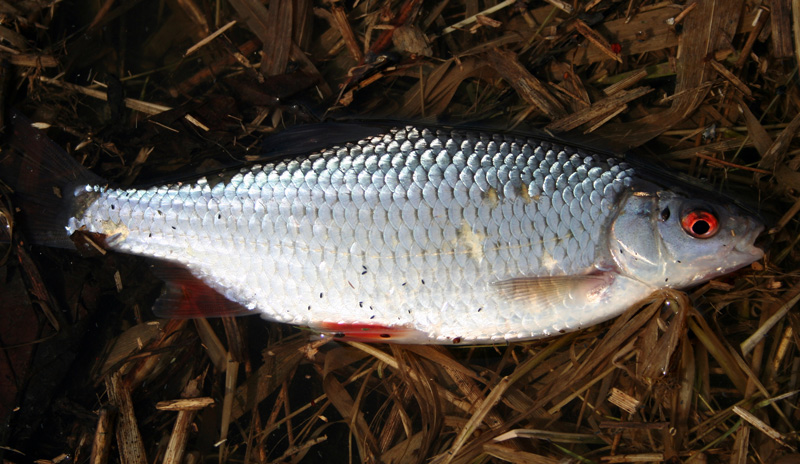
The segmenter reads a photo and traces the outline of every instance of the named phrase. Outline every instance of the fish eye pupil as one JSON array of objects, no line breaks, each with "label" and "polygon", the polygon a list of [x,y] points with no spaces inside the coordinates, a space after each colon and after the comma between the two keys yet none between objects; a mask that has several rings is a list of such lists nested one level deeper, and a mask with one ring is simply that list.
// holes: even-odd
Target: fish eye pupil
[{"label": "fish eye pupil", "polygon": [[697,235],[703,235],[709,232],[711,228],[708,222],[704,220],[697,220],[692,226],[692,231]]},{"label": "fish eye pupil", "polygon": [[666,221],[668,220],[670,216],[670,212],[669,207],[665,207],[661,212],[661,217],[662,221]]}]

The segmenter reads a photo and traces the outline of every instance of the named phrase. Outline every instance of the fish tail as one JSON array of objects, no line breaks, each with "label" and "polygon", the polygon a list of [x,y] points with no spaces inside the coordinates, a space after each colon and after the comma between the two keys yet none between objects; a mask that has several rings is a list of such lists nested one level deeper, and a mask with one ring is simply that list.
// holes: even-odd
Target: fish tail
[{"label": "fish tail", "polygon": [[19,220],[28,239],[33,243],[62,248],[73,248],[73,244],[66,231],[68,221],[75,211],[75,188],[82,185],[103,183],[102,179],[92,173],[71,157],[60,147],[19,112],[12,110],[5,133],[12,152],[0,157],[0,178],[12,192],[12,197],[15,205],[21,214]]}]

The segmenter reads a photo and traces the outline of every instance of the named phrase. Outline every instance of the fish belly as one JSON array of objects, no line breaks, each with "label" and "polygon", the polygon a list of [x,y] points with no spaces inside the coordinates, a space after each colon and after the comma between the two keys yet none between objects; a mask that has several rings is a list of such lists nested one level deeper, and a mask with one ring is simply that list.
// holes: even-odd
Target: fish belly
[{"label": "fish belly", "polygon": [[405,127],[352,144],[277,163],[254,166],[222,180],[139,189],[109,189],[99,186],[84,186],[79,193],[97,196],[69,223],[69,231],[81,229],[106,234],[110,249],[179,263],[222,294],[272,320],[314,326],[323,323],[369,324],[412,328],[430,342],[486,342],[539,337],[608,319],[644,296],[644,290],[620,277],[614,298],[609,293],[576,309],[563,300],[533,307],[528,300],[511,299],[497,290],[497,282],[523,277],[585,275],[609,264],[605,236],[621,193],[631,183],[633,171],[618,161],[547,142],[511,136]]}]

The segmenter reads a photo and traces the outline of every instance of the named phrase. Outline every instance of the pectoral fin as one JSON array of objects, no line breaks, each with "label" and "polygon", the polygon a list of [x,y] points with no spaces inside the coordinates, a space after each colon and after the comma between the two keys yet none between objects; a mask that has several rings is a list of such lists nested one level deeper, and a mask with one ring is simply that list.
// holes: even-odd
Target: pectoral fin
[{"label": "pectoral fin", "polygon": [[604,272],[595,274],[572,276],[521,277],[496,282],[492,285],[504,298],[510,301],[523,301],[528,302],[535,307],[573,306],[578,307],[589,303],[601,297],[604,291],[613,283],[616,274],[609,272]]}]

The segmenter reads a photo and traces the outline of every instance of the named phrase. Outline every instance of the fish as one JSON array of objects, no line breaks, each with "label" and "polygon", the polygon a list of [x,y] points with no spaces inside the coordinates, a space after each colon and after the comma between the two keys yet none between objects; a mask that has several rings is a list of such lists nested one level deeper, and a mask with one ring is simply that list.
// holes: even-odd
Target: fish
[{"label": "fish", "polygon": [[267,320],[311,328],[328,338],[377,342],[480,345],[529,340],[581,329],[611,319],[660,290],[686,288],[747,266],[764,255],[754,242],[765,226],[757,215],[733,201],[635,166],[619,156],[530,135],[404,124],[336,131],[340,140],[325,146],[325,136],[318,137],[321,148],[190,180],[140,188],[116,187],[85,169],[20,115],[13,115],[14,138],[22,142],[21,175],[14,181],[29,237],[34,243],[71,248],[79,234],[95,238],[105,249],[152,259],[167,284],[153,311],[164,317],[203,317],[256,314]]}]

